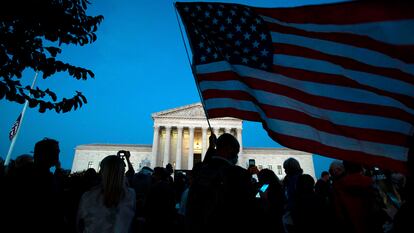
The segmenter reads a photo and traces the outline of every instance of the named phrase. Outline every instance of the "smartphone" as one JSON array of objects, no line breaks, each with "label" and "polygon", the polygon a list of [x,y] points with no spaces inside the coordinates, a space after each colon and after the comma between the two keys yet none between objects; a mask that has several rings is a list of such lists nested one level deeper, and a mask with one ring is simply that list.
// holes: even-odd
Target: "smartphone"
[{"label": "smartphone", "polygon": [[268,188],[269,184],[263,184],[261,188],[260,187],[260,192],[266,192],[267,188]]},{"label": "smartphone", "polygon": [[125,152],[123,151],[118,151],[117,156],[121,158],[124,158],[125,154]]},{"label": "smartphone", "polygon": [[251,166],[255,166],[255,159],[249,159],[249,168]]},{"label": "smartphone", "polygon": [[260,193],[262,193],[266,192],[266,191],[269,186],[269,184],[263,184],[259,190],[256,195],[256,198],[260,198]]}]

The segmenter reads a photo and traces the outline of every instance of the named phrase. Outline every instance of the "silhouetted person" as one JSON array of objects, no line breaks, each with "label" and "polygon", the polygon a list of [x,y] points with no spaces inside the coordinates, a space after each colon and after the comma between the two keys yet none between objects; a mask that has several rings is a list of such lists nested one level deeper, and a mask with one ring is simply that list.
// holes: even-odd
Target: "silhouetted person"
[{"label": "silhouetted person", "polygon": [[23,179],[28,176],[31,176],[34,168],[34,157],[28,154],[21,154],[23,155],[19,155],[13,162],[11,167],[10,165],[7,174],[10,178],[17,179]]},{"label": "silhouetted person", "polygon": [[272,170],[268,169],[262,169],[257,173],[258,179],[258,186],[259,188],[266,184],[269,185],[265,192],[259,192],[260,198],[261,211],[263,212],[263,217],[259,219],[261,220],[257,227],[267,231],[276,233],[280,232],[284,232],[282,220],[283,213],[286,200],[281,182],[277,176]]},{"label": "silhouetted person", "polygon": [[130,151],[122,150],[121,150],[117,152],[117,156],[121,158],[121,159],[125,161],[128,167],[128,169],[125,174],[125,175],[127,179],[128,185],[132,183],[134,175],[135,175],[135,171],[131,162],[130,161],[130,155],[131,157]]},{"label": "silhouetted person", "polygon": [[166,168],[166,170],[168,174],[169,175],[168,180],[172,185],[174,181],[173,175],[174,173],[174,170],[172,164],[168,163],[165,168]]},{"label": "silhouetted person", "polygon": [[315,182],[312,176],[307,174],[303,174],[298,177],[296,190],[294,198],[294,203],[292,211],[293,229],[295,229],[291,232],[300,233],[315,232],[319,233],[323,233],[328,232],[333,230],[328,228],[328,224],[324,221],[327,220],[329,215],[328,214],[327,205],[324,199],[320,196],[315,194],[314,189]]},{"label": "silhouetted person", "polygon": [[69,175],[65,183],[64,201],[65,211],[65,216],[69,226],[70,232],[77,233],[76,226],[76,221],[79,204],[81,198],[84,193],[94,187],[100,183],[100,177],[94,168],[89,168],[85,171],[74,173]]},{"label": "silhouetted person", "polygon": [[315,193],[321,197],[327,202],[330,194],[331,185],[330,182],[330,176],[329,172],[325,171],[324,170],[321,174],[321,176],[318,180],[315,185]]},{"label": "silhouetted person", "polygon": [[300,165],[299,161],[294,158],[289,158],[284,161],[283,165],[286,175],[283,180],[283,184],[285,193],[286,194],[287,202],[285,209],[285,213],[283,219],[284,226],[285,226],[285,231],[290,232],[290,227],[293,223],[291,216],[291,212],[293,208],[294,202],[294,198],[296,194],[297,181],[299,177],[303,174],[303,170]]},{"label": "silhouetted person", "polygon": [[77,220],[77,231],[80,233],[129,233],[133,219],[135,215],[136,202],[135,191],[132,189],[127,187],[125,176],[125,163],[119,156],[111,155],[106,157],[101,161],[100,166],[101,183],[82,195],[78,211]]},{"label": "silhouetted person", "polygon": [[145,211],[144,215],[146,219],[145,228],[145,232],[164,232],[168,230],[174,231],[176,217],[175,200],[175,195],[173,185],[169,180],[170,175],[166,168],[162,167],[155,167],[152,175],[153,179],[151,187],[145,203]]},{"label": "silhouetted person", "polygon": [[137,202],[137,216],[142,217],[143,217],[143,210],[147,196],[150,190],[152,183],[152,177],[153,169],[150,168],[145,166],[139,172],[135,174],[133,180],[131,184],[131,187],[135,190]]},{"label": "silhouetted person", "polygon": [[34,160],[33,156],[32,156],[28,154],[23,154],[19,156],[15,159],[15,168],[20,168],[24,169],[24,168],[33,166],[34,164]]},{"label": "silhouetted person", "polygon": [[407,232],[407,229],[412,229],[414,221],[414,214],[413,216],[414,208],[413,198],[414,196],[414,155],[413,146],[409,152],[407,164],[408,170],[406,184],[404,190],[405,195],[404,202],[396,214],[394,218],[393,228],[391,232],[394,233],[402,233]]},{"label": "silhouetted person", "polygon": [[216,148],[217,138],[215,134],[213,132],[209,138],[209,146],[204,157],[204,158],[203,162],[205,163],[209,162],[216,153]]},{"label": "silhouetted person", "polygon": [[[13,232],[65,232],[66,228],[64,221],[62,197],[63,191],[61,181],[62,180],[59,159],[59,144],[56,140],[45,138],[35,144],[34,153],[34,160],[32,164],[29,158],[19,158],[19,162],[18,175],[10,177],[8,188],[5,189],[9,196],[6,206],[6,223],[10,225],[3,229],[12,229]],[[54,166],[57,167],[54,174],[50,172],[50,168]]]},{"label": "silhouetted person", "polygon": [[338,160],[333,160],[335,161],[332,161],[329,168],[329,172],[331,176],[332,182],[334,183],[338,180],[342,178],[346,174],[344,166],[342,161]]},{"label": "silhouetted person", "polygon": [[176,203],[180,203],[182,194],[187,187],[188,187],[188,178],[186,174],[182,172],[178,172],[175,174],[174,183],[175,201]]},{"label": "silhouetted person", "polygon": [[254,219],[255,215],[254,210],[254,189],[251,182],[251,177],[247,170],[236,165],[240,146],[236,138],[230,134],[226,133],[220,136],[217,140],[215,155],[205,162],[190,187],[187,206],[187,211],[188,227],[189,232],[246,232],[255,229],[256,223]]},{"label": "silhouetted person", "polygon": [[333,201],[338,225],[338,229],[348,233],[362,233],[367,232],[371,233],[382,232],[382,227],[384,223],[382,207],[378,205],[376,197],[378,197],[373,185],[373,181],[370,177],[363,175],[362,165],[344,161],[343,164],[346,172],[343,177],[334,181],[333,186]]},{"label": "silhouetted person", "polygon": [[195,177],[198,177],[199,173],[203,166],[203,162],[199,162],[195,163],[192,169],[192,170],[187,173],[188,181],[188,185],[184,191],[183,191],[181,196],[180,199],[180,203],[179,207],[178,212],[180,218],[186,218],[187,214],[188,192],[189,193],[190,188],[194,182]]}]

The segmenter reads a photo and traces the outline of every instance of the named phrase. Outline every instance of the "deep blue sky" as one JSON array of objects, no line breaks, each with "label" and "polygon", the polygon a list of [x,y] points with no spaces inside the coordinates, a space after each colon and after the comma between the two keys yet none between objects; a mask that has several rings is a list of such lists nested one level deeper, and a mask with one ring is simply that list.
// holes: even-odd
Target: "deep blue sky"
[{"label": "deep blue sky", "polygon": [[[58,58],[71,64],[91,69],[95,74],[95,79],[84,81],[76,81],[63,74],[58,74],[46,80],[38,79],[37,85],[41,88],[51,88],[61,97],[70,97],[78,90],[85,94],[89,102],[78,110],[63,114],[58,114],[54,112],[38,113],[36,109],[28,109],[13,153],[12,158],[25,153],[31,153],[35,143],[45,137],[54,138],[60,142],[61,152],[60,158],[64,168],[71,168],[75,147],[82,144],[103,143],[152,144],[153,131],[151,113],[198,102],[200,101],[190,69],[173,6],[173,0],[116,0],[93,1],[87,12],[92,15],[102,15],[106,18],[97,30],[97,42],[82,47],[78,46],[63,47],[63,52]],[[0,156],[5,158],[10,144],[8,133],[13,123],[24,106],[4,100],[0,102]],[[244,147],[281,147],[271,140],[259,123],[244,121],[243,141]],[[276,1],[262,0],[236,0],[234,1],[222,1],[265,7],[284,7],[332,2],[328,0],[280,0]],[[315,156],[314,161],[317,178],[323,169],[327,169],[331,160],[320,156]],[[21,82],[30,84],[34,75],[32,71],[26,71]]]}]

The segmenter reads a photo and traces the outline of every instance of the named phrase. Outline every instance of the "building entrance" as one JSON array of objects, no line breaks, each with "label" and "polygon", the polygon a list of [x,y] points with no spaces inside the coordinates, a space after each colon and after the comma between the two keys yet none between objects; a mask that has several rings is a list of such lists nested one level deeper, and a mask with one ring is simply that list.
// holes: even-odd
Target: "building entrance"
[{"label": "building entrance", "polygon": [[195,152],[194,157],[193,163],[194,162],[193,164],[195,164],[199,162],[203,162],[201,160],[201,154],[200,153],[196,153]]}]

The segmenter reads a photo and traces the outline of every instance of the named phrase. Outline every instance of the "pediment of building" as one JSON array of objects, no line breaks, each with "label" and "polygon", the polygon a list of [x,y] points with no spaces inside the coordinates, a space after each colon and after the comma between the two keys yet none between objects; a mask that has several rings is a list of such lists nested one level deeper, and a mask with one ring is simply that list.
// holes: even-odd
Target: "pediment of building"
[{"label": "pediment of building", "polygon": [[[203,107],[201,103],[194,103],[196,104],[192,104],[179,107],[158,112],[152,114],[152,118],[154,119],[159,118],[165,118],[186,119],[205,119],[206,117]],[[227,118],[217,118],[220,119],[236,119],[234,118],[229,118],[225,117]]]}]

